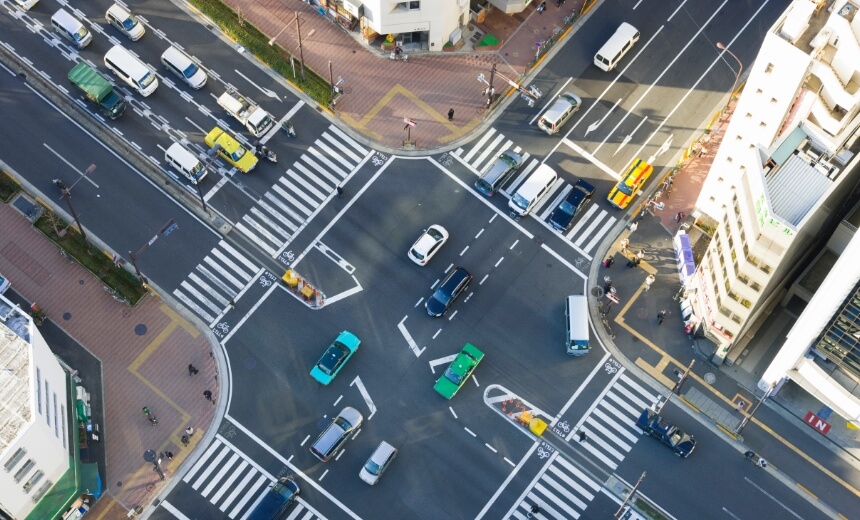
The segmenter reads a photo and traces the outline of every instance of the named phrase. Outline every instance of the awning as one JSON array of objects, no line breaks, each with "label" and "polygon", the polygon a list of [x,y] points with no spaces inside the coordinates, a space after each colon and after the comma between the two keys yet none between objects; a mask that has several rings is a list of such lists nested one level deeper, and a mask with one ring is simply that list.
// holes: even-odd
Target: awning
[{"label": "awning", "polygon": [[81,477],[80,488],[82,493],[92,495],[96,500],[102,495],[102,483],[97,463],[83,463],[81,466]]},{"label": "awning", "polygon": [[683,283],[686,283],[686,280],[694,275],[696,268],[689,236],[685,231],[679,231],[673,241],[680,278]]}]

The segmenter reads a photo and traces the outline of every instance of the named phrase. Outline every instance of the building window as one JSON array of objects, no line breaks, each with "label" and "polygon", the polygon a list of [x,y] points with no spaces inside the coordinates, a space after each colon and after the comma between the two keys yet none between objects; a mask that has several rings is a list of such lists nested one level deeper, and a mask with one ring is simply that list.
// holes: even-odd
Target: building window
[{"label": "building window", "polygon": [[53,395],[54,418],[54,423],[55,435],[58,439],[59,437],[59,431],[57,415],[58,406],[57,403],[57,396],[55,392]]},{"label": "building window", "polygon": [[27,451],[25,448],[18,448],[13,456],[4,464],[4,468],[6,472],[11,471],[17,464],[26,455]]},{"label": "building window", "polygon": [[39,368],[37,368],[37,380],[36,384],[37,394],[37,403],[38,413],[41,414],[42,412],[41,388],[41,372]]},{"label": "building window", "polygon": [[407,2],[402,2],[398,4],[398,8],[409,10],[420,10],[420,1],[409,1]]},{"label": "building window", "polygon": [[47,422],[49,426],[51,425],[50,412],[50,398],[49,383],[46,379],[45,384],[45,415]]},{"label": "building window", "polygon": [[14,476],[14,479],[16,483],[20,482],[27,473],[35,466],[35,462],[31,459],[27,459],[29,460],[18,470]]},{"label": "building window", "polygon": [[774,66],[772,63],[768,63],[766,67],[765,72],[766,74],[770,74],[773,70]]},{"label": "building window", "polygon": [[44,495],[53,485],[53,482],[49,480],[50,481],[46,481],[32,497],[33,502],[38,502]]},{"label": "building window", "polygon": [[66,448],[67,446],[67,433],[65,421],[66,416],[65,414],[65,410],[64,406],[61,406],[62,433],[63,433],[62,439],[63,441],[63,447]]},{"label": "building window", "polygon": [[29,492],[30,488],[36,484],[41,480],[44,475],[43,471],[39,470],[24,484],[23,489],[25,493]]}]

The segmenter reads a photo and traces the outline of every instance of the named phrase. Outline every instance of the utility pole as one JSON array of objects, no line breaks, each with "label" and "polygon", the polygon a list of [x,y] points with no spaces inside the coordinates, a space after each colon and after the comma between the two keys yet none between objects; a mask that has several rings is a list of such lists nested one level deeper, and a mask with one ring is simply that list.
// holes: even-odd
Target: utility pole
[{"label": "utility pole", "polygon": [[646,472],[643,472],[635,484],[626,498],[625,498],[620,507],[616,512],[613,517],[617,519],[619,518],[623,510],[626,505],[634,495],[636,492],[638,487],[644,479],[646,475]]},{"label": "utility pole", "polygon": [[136,252],[128,251],[132,264],[135,270],[135,273],[144,285],[148,284],[148,280],[141,272],[137,263],[137,258],[147,249],[155,243],[160,236],[167,236],[178,228],[178,224],[176,224],[172,218],[159,230],[160,231]]},{"label": "utility pole", "polygon": [[742,431],[764,400],[768,398],[771,394],[775,387],[776,383],[772,383],[768,389],[761,397],[755,405],[750,411],[748,415],[745,416],[736,430],[735,433],[738,434]]},{"label": "utility pole", "polygon": [[300,68],[303,82],[306,80],[304,67],[303,52],[300,27],[299,12],[295,12],[295,21],[297,32],[298,45],[300,57]]},{"label": "utility pole", "polygon": [[672,389],[672,393],[680,395],[681,388],[686,379],[691,371],[695,363],[695,358],[690,363],[686,370],[682,373],[675,371],[677,377],[679,376],[678,380]]},{"label": "utility pole", "polygon": [[72,204],[71,197],[71,190],[64,183],[61,179],[57,178],[52,181],[61,191],[61,196],[66,202],[74,220],[89,250],[89,240],[81,223],[79,217]]}]

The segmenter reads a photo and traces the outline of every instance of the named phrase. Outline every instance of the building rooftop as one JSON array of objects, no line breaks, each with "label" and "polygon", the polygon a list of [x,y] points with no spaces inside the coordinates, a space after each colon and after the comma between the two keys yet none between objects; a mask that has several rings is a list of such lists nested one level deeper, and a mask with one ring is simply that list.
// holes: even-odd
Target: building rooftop
[{"label": "building rooftop", "polygon": [[4,452],[11,443],[20,435],[22,428],[32,420],[31,393],[31,363],[32,355],[28,332],[33,323],[29,315],[0,295],[0,453]]}]

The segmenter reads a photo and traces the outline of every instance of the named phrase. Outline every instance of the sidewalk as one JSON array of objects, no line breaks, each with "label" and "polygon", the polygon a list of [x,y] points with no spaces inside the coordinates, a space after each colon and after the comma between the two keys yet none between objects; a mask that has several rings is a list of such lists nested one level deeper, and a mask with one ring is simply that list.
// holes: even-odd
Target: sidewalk
[{"label": "sidewalk", "polygon": [[[174,473],[191,454],[211,425],[218,409],[203,398],[203,390],[210,389],[217,397],[220,392],[215,363],[207,337],[156,297],[149,296],[134,308],[116,301],[103,289],[100,282],[76,263],[70,263],[58,254],[58,248],[32,227],[27,219],[9,204],[0,204],[0,272],[10,279],[13,289],[30,302],[37,302],[51,321],[77,342],[101,363],[103,392],[93,403],[104,402],[104,410],[93,410],[94,421],[104,418],[99,427],[106,454],[107,474],[102,474],[103,494],[89,514],[102,519],[125,519],[129,509],[153,500]],[[174,460],[161,462],[168,480],[160,482],[150,463],[144,462],[143,453],[147,450],[174,452]],[[158,419],[157,427],[151,426],[141,412],[143,406],[149,406]],[[196,430],[188,447],[181,446],[180,439],[189,424]],[[186,366],[192,362],[201,372],[190,378]],[[97,383],[83,380],[83,385],[93,388]],[[74,360],[64,360],[75,370]]]},{"label": "sidewalk", "polygon": [[[500,73],[515,80],[536,54],[535,42],[542,41],[564,26],[561,19],[582,6],[582,0],[567,2],[559,9],[550,4],[543,14],[536,13],[534,4],[514,17],[492,9],[483,28],[471,23],[464,30],[464,35],[472,31],[489,32],[505,41],[497,51],[473,51],[470,42],[457,52],[414,52],[407,49],[408,62],[392,61],[379,49],[363,43],[358,32],[349,33],[301,0],[223,0],[235,11],[265,34],[277,38],[277,45],[289,50],[298,49],[298,39],[293,24],[297,11],[300,15],[304,64],[322,77],[328,78],[330,61],[334,78],[343,77],[344,94],[337,104],[337,116],[356,133],[377,145],[400,150],[406,137],[402,118],[411,118],[418,124],[410,133],[417,149],[425,150],[451,146],[455,142],[468,136],[484,123],[486,97],[480,93],[487,86],[477,81],[479,73],[489,79],[492,64],[496,64]],[[499,93],[505,83],[497,79],[494,84]],[[447,119],[448,109],[455,109],[453,122]],[[291,23],[290,29],[280,32]]]}]

